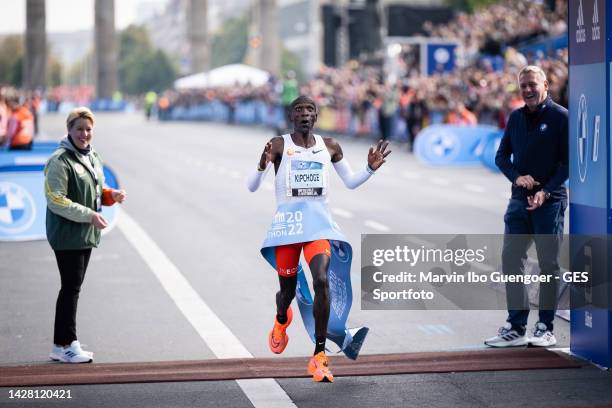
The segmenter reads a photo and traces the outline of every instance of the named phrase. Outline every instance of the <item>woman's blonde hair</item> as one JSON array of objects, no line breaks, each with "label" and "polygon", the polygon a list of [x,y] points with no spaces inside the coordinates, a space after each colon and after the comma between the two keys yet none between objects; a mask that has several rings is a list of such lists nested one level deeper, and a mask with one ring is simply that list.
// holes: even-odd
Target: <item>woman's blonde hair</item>
[{"label": "woman's blonde hair", "polygon": [[69,130],[73,126],[75,121],[80,118],[86,119],[90,120],[92,125],[94,124],[94,116],[90,109],[86,107],[77,107],[72,110],[69,114],[66,120],[67,129]]}]

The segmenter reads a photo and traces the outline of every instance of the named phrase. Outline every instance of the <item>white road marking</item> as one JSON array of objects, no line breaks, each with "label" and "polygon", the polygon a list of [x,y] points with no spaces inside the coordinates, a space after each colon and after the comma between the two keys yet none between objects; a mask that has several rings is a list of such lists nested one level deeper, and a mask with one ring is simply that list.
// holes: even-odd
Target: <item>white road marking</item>
[{"label": "white road marking", "polygon": [[364,220],[364,225],[380,232],[386,232],[391,231],[389,227],[385,225],[372,220],[366,220],[365,222]]},{"label": "white road marking", "polygon": [[454,334],[453,330],[447,326],[443,324],[420,324],[416,326],[420,331],[427,335],[433,335]]},{"label": "white road marking", "polygon": [[463,186],[466,190],[478,193],[483,193],[486,191],[485,188],[479,185],[471,184],[464,184]]},{"label": "white road marking", "polygon": [[471,267],[475,269],[479,270],[482,272],[487,273],[495,271],[497,268],[494,267],[488,264],[483,263],[473,262],[472,264],[471,262]]},{"label": "white road marking", "polygon": [[[166,292],[217,358],[254,358],[251,354],[231,331],[209,307],[190,284],[180,271],[146,232],[136,222],[124,212],[119,218],[118,226],[132,245],[147,264]],[[252,380],[236,380],[239,385],[254,407],[296,407],[289,397],[274,379],[254,379]]]},{"label": "white road marking", "polygon": [[437,177],[433,177],[431,180],[432,183],[435,184],[443,186],[446,186],[450,184],[450,180],[449,180],[445,178]]},{"label": "white road marking", "polygon": [[332,208],[331,211],[333,214],[343,218],[349,219],[353,218],[354,215],[350,211],[342,209],[343,208]]},{"label": "white road marking", "polygon": [[407,171],[403,171],[405,172],[402,172],[402,176],[405,178],[413,180],[417,180],[422,178],[421,174],[419,173]]}]

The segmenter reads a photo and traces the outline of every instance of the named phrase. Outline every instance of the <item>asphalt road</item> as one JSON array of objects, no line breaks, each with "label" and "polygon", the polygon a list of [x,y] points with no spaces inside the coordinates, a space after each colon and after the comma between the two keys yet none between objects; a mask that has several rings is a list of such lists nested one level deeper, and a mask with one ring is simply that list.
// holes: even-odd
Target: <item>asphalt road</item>
[{"label": "asphalt road", "polygon": [[[79,303],[78,328],[79,340],[95,353],[96,362],[194,360],[228,356],[235,352],[258,357],[271,357],[266,342],[275,312],[276,276],[258,252],[275,208],[271,173],[257,193],[248,192],[244,179],[254,169],[265,142],[272,136],[271,130],[206,123],[169,123],[147,122],[139,115],[98,114],[93,144],[109,166],[113,168],[128,196],[119,225],[103,237],[102,245],[94,251]],[[360,309],[360,262],[359,245],[361,234],[376,233],[418,234],[495,234],[503,232],[503,215],[509,194],[509,183],[500,175],[481,168],[429,168],[418,163],[402,146],[392,146],[394,151],[378,174],[357,190],[347,190],[336,175],[332,176],[330,204],[335,219],[355,249],[352,268],[354,301],[349,326],[369,326],[370,332],[361,352],[365,354],[484,348],[482,340],[493,335],[505,319],[505,311],[369,311]],[[60,282],[53,255],[46,241],[0,244],[0,346],[1,365],[45,362],[50,349],[55,300]],[[289,327],[290,343],[283,356],[309,356],[313,347],[300,322]],[[339,138],[345,154],[355,168],[365,164],[369,141]],[[191,387],[223,394],[226,387],[236,400],[228,401],[227,406],[242,406],[249,401],[234,392],[237,384],[224,382],[221,386],[184,384],[176,387],[188,393]],[[64,134],[64,116],[49,115],[41,118],[43,133],[57,140]],[[560,348],[569,346],[569,324],[558,318],[555,330]],[[228,331],[212,340],[203,335],[208,326]],[[301,390],[309,389],[299,380],[282,380],[283,388],[297,381]],[[368,379],[356,379],[345,387],[360,387]],[[150,386],[143,385],[134,389],[137,396]],[[210,311],[200,314],[201,301]],[[101,385],[102,391],[119,388]],[[533,312],[530,326],[537,320]],[[92,386],[83,388],[95,394]]]}]

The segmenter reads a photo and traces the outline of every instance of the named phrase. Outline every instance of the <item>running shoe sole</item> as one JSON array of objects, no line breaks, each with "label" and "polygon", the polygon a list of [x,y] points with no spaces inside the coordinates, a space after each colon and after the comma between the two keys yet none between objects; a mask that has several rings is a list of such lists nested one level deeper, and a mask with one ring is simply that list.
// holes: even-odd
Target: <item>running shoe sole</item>
[{"label": "running shoe sole", "polygon": [[502,341],[492,341],[486,340],[485,339],[484,344],[491,347],[501,348],[508,347],[516,347],[527,346],[529,342],[525,336],[509,341],[500,340]]},{"label": "running shoe sole", "polygon": [[287,311],[287,322],[282,326],[284,336],[281,342],[275,342],[273,336],[274,328],[278,323],[275,316],[275,321],[273,329],[270,332],[268,338],[269,350],[276,354],[281,354],[285,349],[288,344],[289,338],[286,332],[286,330],[292,321],[293,315],[290,305]]}]

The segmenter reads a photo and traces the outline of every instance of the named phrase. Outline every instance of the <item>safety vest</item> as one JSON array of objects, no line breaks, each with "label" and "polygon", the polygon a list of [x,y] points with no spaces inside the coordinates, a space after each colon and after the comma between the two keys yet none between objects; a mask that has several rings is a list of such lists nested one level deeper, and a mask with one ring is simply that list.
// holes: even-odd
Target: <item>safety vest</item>
[{"label": "safety vest", "polygon": [[34,133],[34,125],[33,116],[31,112],[25,107],[21,106],[17,110],[13,112],[13,118],[16,122],[16,127],[14,135],[11,140],[10,146],[17,146],[26,145],[32,142],[33,137]]},{"label": "safety vest", "polygon": [[6,134],[8,130],[8,116],[10,111],[9,110],[7,106],[2,102],[0,102],[0,138],[6,135]]}]

